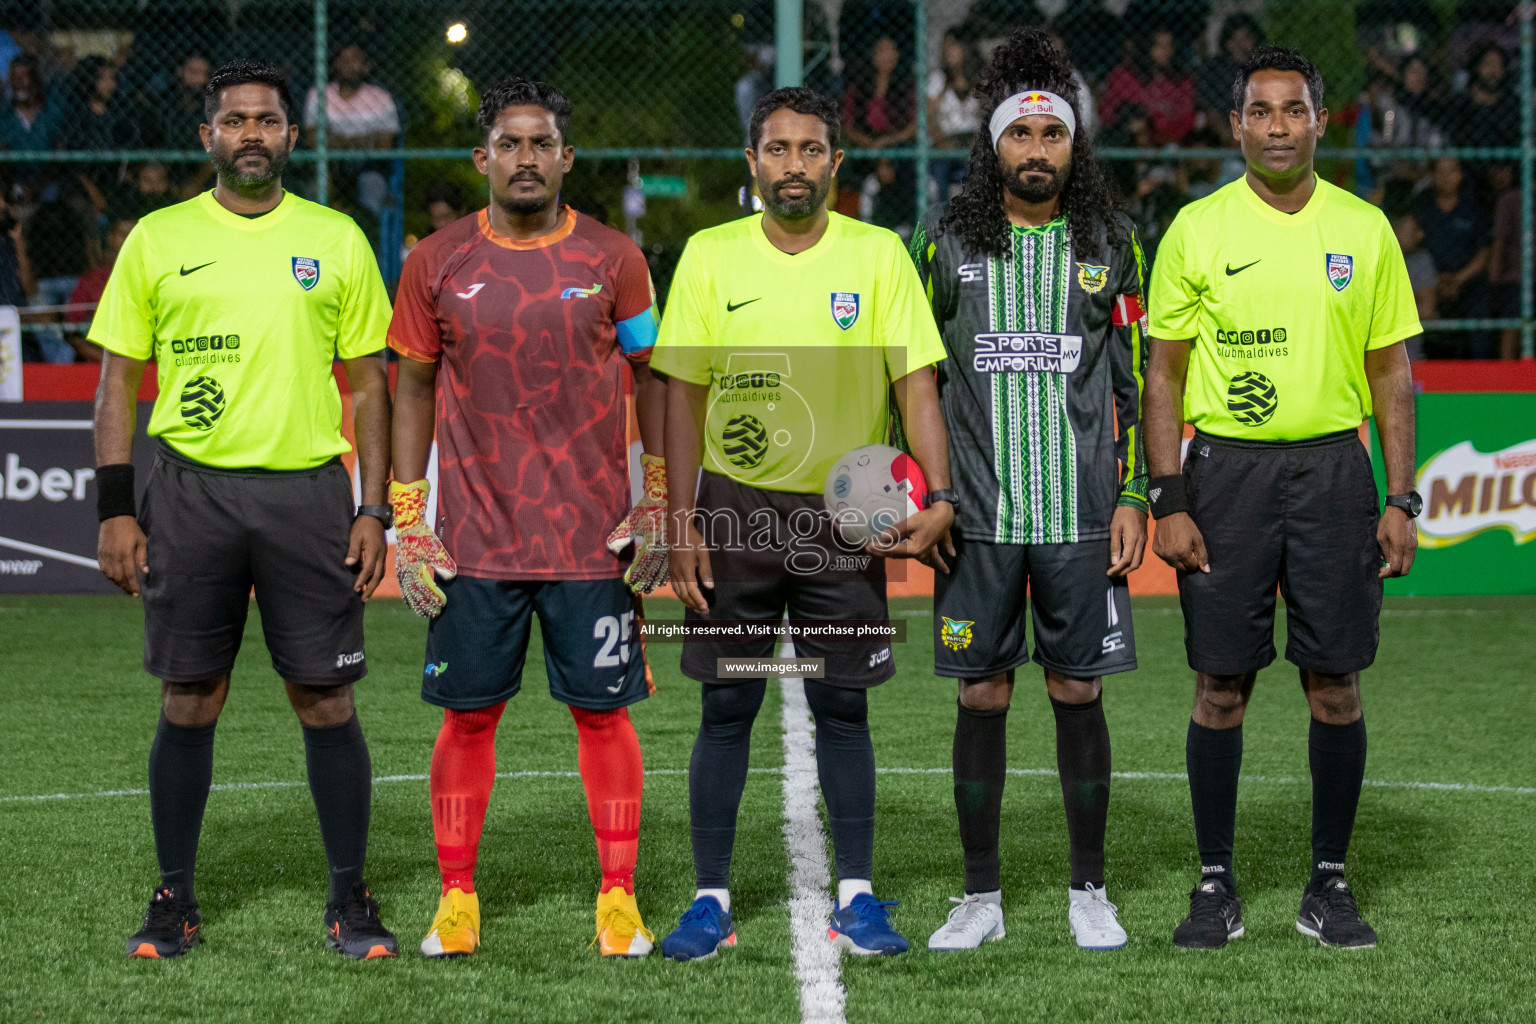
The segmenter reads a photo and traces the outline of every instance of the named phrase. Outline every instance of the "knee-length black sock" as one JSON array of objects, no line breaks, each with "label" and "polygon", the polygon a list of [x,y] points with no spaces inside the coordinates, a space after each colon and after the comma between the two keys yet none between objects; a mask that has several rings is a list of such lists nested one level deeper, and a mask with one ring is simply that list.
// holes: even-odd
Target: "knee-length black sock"
[{"label": "knee-length black sock", "polygon": [[1006,738],[1007,706],[997,710],[973,710],[957,702],[957,715],[952,754],[954,793],[965,866],[965,890],[967,894],[996,891],[1000,888],[999,838],[1001,806],[1006,778]]},{"label": "knee-length black sock", "polygon": [[303,727],[308,782],[317,812],[330,875],[329,902],[343,903],[351,890],[363,877],[371,809],[371,761],[369,751],[355,712],[346,722],[330,727]]},{"label": "knee-length black sock", "polygon": [[1066,813],[1070,853],[1071,888],[1083,889],[1089,884],[1104,888],[1104,846],[1111,774],[1110,738],[1100,696],[1082,704],[1070,704],[1051,699],[1056,725],[1057,760]]},{"label": "knee-length black sock", "polygon": [[149,756],[149,788],[151,816],[162,886],[174,886],[180,898],[194,900],[194,869],[201,827],[211,782],[216,721],[198,726],[183,726],[172,723],[162,713]]}]

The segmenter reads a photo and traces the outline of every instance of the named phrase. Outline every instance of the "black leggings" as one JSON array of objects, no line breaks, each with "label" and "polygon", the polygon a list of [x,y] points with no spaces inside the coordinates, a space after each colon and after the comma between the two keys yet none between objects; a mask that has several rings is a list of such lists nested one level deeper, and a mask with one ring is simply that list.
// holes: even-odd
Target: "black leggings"
[{"label": "black leggings", "polygon": [[[752,726],[766,694],[766,679],[727,685],[703,684],[702,719],[690,761],[689,782],[693,850],[698,888],[727,888],[737,814],[747,775]],[[804,684],[807,700],[815,721],[815,746],[819,779],[831,829],[838,877],[868,879],[872,876],[875,776],[874,754],[868,726],[866,690],[841,688],[808,679]]]}]

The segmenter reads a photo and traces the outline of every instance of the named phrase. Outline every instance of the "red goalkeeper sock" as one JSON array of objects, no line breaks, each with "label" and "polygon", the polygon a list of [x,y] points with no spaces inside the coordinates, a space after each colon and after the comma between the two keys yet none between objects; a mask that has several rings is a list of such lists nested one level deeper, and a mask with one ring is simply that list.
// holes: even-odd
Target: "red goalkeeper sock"
[{"label": "red goalkeeper sock", "polygon": [[616,885],[633,895],[643,779],[643,765],[639,743],[626,708],[609,711],[589,711],[572,707],[571,712],[577,724],[579,769],[585,789],[602,872],[601,892],[606,892]]},{"label": "red goalkeeper sock", "polygon": [[506,702],[471,711],[445,710],[443,725],[434,746],[429,783],[435,840],[443,894],[456,887],[467,893],[474,893],[473,875],[482,829],[495,776],[495,732]]}]

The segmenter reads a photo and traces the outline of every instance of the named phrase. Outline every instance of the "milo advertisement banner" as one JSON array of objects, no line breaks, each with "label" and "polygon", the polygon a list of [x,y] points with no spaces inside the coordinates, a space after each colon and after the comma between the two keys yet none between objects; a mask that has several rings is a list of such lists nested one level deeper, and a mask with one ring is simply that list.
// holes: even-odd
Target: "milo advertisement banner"
[{"label": "milo advertisement banner", "polygon": [[[1418,489],[1425,503],[1419,520],[1419,550],[1410,576],[1386,582],[1389,595],[1536,594],[1536,393],[1428,393],[1417,397],[1417,443]],[[1377,467],[1378,487],[1385,493],[1379,447],[1373,438],[1373,461]]]}]

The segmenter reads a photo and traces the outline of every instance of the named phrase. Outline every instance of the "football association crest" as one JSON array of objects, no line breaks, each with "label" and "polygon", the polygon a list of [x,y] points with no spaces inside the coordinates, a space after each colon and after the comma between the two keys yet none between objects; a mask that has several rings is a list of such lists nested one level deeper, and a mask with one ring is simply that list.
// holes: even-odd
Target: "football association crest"
[{"label": "football association crest", "polygon": [[841,329],[848,330],[858,319],[860,307],[860,297],[858,293],[833,292],[831,296],[831,312],[834,320]]},{"label": "football association crest", "polygon": [[318,260],[305,257],[292,257],[292,271],[296,280],[305,291],[312,291],[318,283],[320,272]]},{"label": "football association crest", "polygon": [[972,640],[974,620],[955,620],[942,616],[941,639],[945,646],[952,650],[961,650],[969,646]]},{"label": "football association crest", "polygon": [[1077,279],[1080,286],[1086,293],[1093,294],[1103,290],[1107,284],[1108,266],[1098,266],[1082,263],[1077,263],[1078,271]]},{"label": "football association crest", "polygon": [[1329,281],[1336,291],[1342,291],[1350,283],[1352,276],[1353,261],[1351,256],[1347,255],[1328,253],[1326,257],[1326,268]]}]

